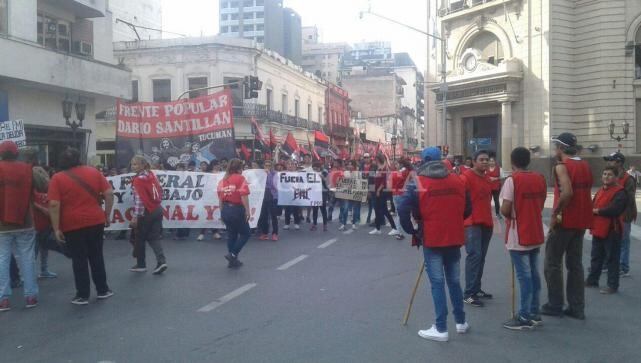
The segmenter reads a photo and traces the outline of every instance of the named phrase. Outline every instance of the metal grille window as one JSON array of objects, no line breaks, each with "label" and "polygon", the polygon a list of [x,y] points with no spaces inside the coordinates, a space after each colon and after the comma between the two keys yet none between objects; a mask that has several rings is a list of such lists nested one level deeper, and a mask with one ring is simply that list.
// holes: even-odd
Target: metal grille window
[{"label": "metal grille window", "polygon": [[[208,81],[207,77],[193,77],[195,78],[189,78],[188,80],[189,91],[196,89],[205,88],[208,86]],[[189,92],[189,96],[190,98],[194,98],[206,95],[207,94],[207,90],[199,90],[195,91]]]}]

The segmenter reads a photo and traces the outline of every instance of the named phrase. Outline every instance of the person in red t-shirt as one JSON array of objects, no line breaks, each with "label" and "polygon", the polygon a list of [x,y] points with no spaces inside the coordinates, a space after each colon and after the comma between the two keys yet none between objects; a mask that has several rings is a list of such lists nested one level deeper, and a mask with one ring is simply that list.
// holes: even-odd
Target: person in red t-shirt
[{"label": "person in red t-shirt", "polygon": [[[80,165],[80,153],[77,149],[69,148],[62,153],[59,160],[61,171],[54,175],[49,184],[49,208],[52,225],[56,239],[62,243],[66,243],[71,255],[77,294],[71,302],[76,305],[87,305],[90,293],[90,278],[88,265],[91,265],[91,276],[96,286],[98,299],[106,299],[113,296],[113,292],[108,288],[103,253],[103,235],[105,226],[109,225],[108,215],[110,217],[113,204],[113,191],[109,183],[99,171],[92,167]],[[101,196],[104,197],[104,211],[101,205]]]},{"label": "person in red t-shirt", "polygon": [[501,187],[501,169],[496,160],[494,156],[489,157],[489,166],[486,173],[489,179],[492,184],[492,196],[494,203],[495,211],[497,219],[501,219],[500,204],[499,198]]},{"label": "person in red t-shirt", "polygon": [[486,257],[489,245],[493,232],[493,224],[491,208],[491,184],[489,178],[485,175],[488,167],[489,156],[488,151],[480,150],[473,155],[473,167],[463,172],[461,177],[464,181],[472,199],[472,215],[465,219],[466,259],[466,285],[464,295],[464,302],[477,307],[485,306],[480,298],[491,299],[492,295],[485,292],[481,289],[481,281]]},{"label": "person in red t-shirt", "polygon": [[217,190],[221,212],[221,218],[227,229],[228,240],[227,245],[229,253],[224,257],[227,259],[229,268],[237,268],[242,266],[242,262],[237,258],[250,236],[250,229],[249,225],[250,213],[248,198],[250,193],[248,184],[242,173],[242,161],[238,159],[232,159],[229,164],[225,175],[218,185]]}]

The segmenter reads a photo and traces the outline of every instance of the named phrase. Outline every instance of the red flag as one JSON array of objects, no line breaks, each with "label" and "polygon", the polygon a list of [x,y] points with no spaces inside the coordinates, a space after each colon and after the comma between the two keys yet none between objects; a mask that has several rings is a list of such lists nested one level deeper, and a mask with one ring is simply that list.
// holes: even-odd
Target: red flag
[{"label": "red flag", "polygon": [[274,148],[277,144],[277,141],[275,135],[273,134],[273,130],[274,129],[270,128],[269,135],[269,146],[270,148]]},{"label": "red flag", "polygon": [[246,144],[241,144],[241,152],[243,155],[245,160],[248,161],[249,161],[251,154],[250,150],[244,145]]}]

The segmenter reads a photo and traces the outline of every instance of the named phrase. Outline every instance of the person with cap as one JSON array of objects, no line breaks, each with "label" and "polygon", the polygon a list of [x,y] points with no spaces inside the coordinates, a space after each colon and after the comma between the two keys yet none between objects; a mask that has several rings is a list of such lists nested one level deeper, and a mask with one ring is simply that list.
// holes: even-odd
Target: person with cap
[{"label": "person with cap", "polygon": [[492,295],[482,290],[481,285],[485,262],[489,245],[493,232],[493,220],[491,207],[492,189],[491,181],[486,174],[489,160],[489,152],[485,150],[477,150],[473,156],[473,167],[463,172],[461,176],[472,199],[472,214],[465,221],[465,247],[466,251],[465,272],[465,281],[464,302],[476,307],[485,306],[481,299],[493,299]]},{"label": "person with cap", "polygon": [[[467,333],[470,327],[466,320],[463,301],[463,294],[460,282],[460,263],[461,255],[460,248],[465,244],[464,220],[472,214],[472,206],[469,193],[460,177],[448,171],[441,159],[441,151],[435,147],[428,147],[422,151],[423,164],[418,168],[416,177],[408,180],[405,193],[399,197],[397,208],[401,225],[405,232],[413,236],[413,246],[423,246],[424,265],[430,284],[436,318],[435,324],[428,329],[419,331],[418,335],[425,339],[436,341],[448,341],[447,319],[448,311],[445,284],[448,287],[457,333]],[[412,215],[418,223],[418,229],[413,228]]]},{"label": "person with cap", "polygon": [[18,147],[15,142],[6,140],[0,143],[0,296],[0,312],[10,310],[9,298],[12,293],[10,280],[10,267],[13,249],[24,284],[25,308],[32,308],[38,305],[38,285],[36,280],[35,259],[36,233],[34,229],[32,217],[33,191],[46,188],[46,182],[39,174],[35,172],[30,164],[18,161]]},{"label": "person with cap", "polygon": [[529,330],[542,323],[539,311],[539,298],[541,287],[541,282],[538,264],[541,246],[544,242],[544,234],[542,214],[547,194],[547,188],[545,179],[541,174],[528,170],[531,158],[531,154],[529,150],[523,147],[517,147],[511,153],[512,175],[506,179],[499,196],[502,201],[500,212],[505,216],[506,222],[505,242],[519,283],[520,307],[518,313],[514,317],[503,324],[506,329],[515,330]]},{"label": "person with cap", "polygon": [[604,158],[608,165],[617,169],[618,177],[618,184],[623,187],[625,192],[627,201],[625,210],[622,216],[623,227],[622,230],[620,254],[620,273],[622,277],[626,277],[630,276],[630,265],[629,261],[631,226],[632,222],[636,220],[637,215],[636,198],[636,182],[635,178],[625,171],[624,167],[625,163],[625,156],[619,152],[615,152]]},{"label": "person with cap", "polygon": [[627,206],[628,199],[627,194],[623,187],[619,184],[618,167],[609,165],[604,168],[602,175],[602,186],[597,192],[594,198],[593,207],[594,220],[591,230],[592,237],[591,268],[585,283],[586,287],[599,288],[599,281],[603,266],[607,268],[607,287],[601,289],[601,294],[612,294],[618,292],[621,243],[623,228],[623,214]]},{"label": "person with cap", "polygon": [[[586,229],[592,228],[593,216],[591,190],[593,183],[592,174],[588,163],[577,156],[578,148],[577,139],[572,133],[566,132],[553,139],[557,163],[553,170],[555,183],[553,209],[545,251],[544,272],[548,290],[548,302],[541,307],[540,314],[560,317],[564,315],[581,320],[585,319],[584,310],[585,303],[584,292],[584,273],[582,261],[583,247],[583,240]],[[564,255],[567,268],[567,296],[568,308],[563,310],[564,302],[563,259]]]}]

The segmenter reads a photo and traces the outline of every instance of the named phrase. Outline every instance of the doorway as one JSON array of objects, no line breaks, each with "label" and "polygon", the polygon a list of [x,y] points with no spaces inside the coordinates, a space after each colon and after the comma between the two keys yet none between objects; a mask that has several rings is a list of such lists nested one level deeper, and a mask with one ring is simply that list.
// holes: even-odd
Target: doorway
[{"label": "doorway", "polygon": [[482,116],[466,118],[463,119],[463,137],[465,156],[471,156],[478,150],[487,150],[496,153],[498,159],[501,156],[496,151],[500,150],[499,137],[499,115],[491,115],[487,116]]}]

